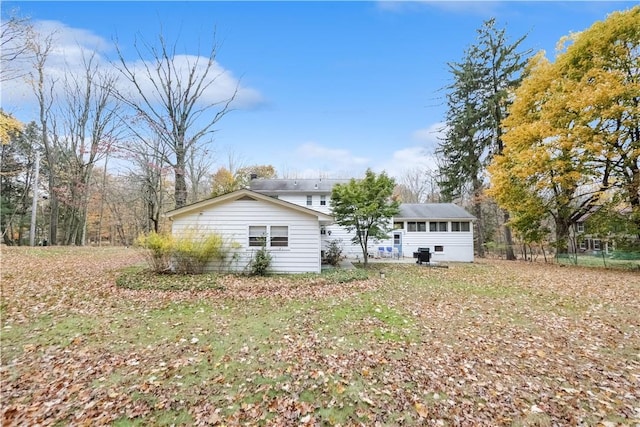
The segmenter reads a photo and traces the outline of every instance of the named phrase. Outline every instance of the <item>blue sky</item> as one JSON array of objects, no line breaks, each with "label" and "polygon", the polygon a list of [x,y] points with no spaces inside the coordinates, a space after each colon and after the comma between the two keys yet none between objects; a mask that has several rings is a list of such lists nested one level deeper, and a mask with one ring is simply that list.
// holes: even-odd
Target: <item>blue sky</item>
[{"label": "blue sky", "polygon": [[[367,167],[399,177],[406,169],[435,165],[431,156],[446,109],[443,88],[450,80],[447,63],[461,59],[466,48],[475,41],[476,31],[486,19],[495,17],[499,27],[505,27],[512,41],[527,33],[522,49],[545,50],[552,59],[556,44],[562,36],[585,29],[614,11],[632,7],[636,2],[364,2],[204,2],[77,2],[6,2],[2,4],[3,13],[15,8],[45,28],[57,28],[60,41],[69,48],[60,50],[67,67],[78,59],[72,46],[96,49],[105,66],[116,54],[112,41],[116,37],[128,60],[136,60],[131,44],[136,36],[154,42],[161,30],[169,41],[176,41],[181,54],[207,54],[213,28],[221,45],[216,60],[225,77],[219,90],[223,92],[236,84],[240,85],[240,95],[234,110],[221,120],[212,146],[217,164],[225,164],[230,153],[245,164],[273,164],[280,174],[292,177],[360,176]],[[2,108],[24,121],[36,118],[29,92],[14,81],[2,86]]]}]

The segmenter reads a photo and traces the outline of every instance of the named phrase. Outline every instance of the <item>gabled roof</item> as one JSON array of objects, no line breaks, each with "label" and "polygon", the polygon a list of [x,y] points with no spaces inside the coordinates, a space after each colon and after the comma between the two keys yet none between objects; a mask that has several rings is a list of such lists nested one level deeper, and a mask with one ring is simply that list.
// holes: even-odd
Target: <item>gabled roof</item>
[{"label": "gabled roof", "polygon": [[241,199],[246,200],[258,200],[270,203],[316,217],[321,221],[333,221],[333,216],[285,201],[281,200],[259,193],[246,189],[242,189],[213,198],[208,199],[167,212],[165,216],[170,219],[197,211],[200,211],[222,203],[236,201]]},{"label": "gabled roof", "polygon": [[342,184],[347,183],[351,180],[345,179],[254,179],[250,181],[250,190],[260,192],[266,194],[299,193],[331,193],[332,189],[335,184]]},{"label": "gabled roof", "polygon": [[414,204],[402,203],[399,208],[400,212],[394,216],[394,220],[421,219],[463,220],[475,220],[476,218],[464,209],[452,203],[432,203]]}]

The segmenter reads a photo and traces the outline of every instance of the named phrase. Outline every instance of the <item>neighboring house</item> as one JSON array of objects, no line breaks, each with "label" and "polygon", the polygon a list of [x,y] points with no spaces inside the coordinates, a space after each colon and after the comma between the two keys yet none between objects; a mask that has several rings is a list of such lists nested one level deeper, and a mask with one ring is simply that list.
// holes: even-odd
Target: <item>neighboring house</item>
[{"label": "neighboring house", "polygon": [[[440,203],[428,204],[401,204],[399,214],[390,221],[394,229],[387,240],[369,242],[369,255],[373,257],[412,257],[417,248],[429,248],[434,261],[449,261],[474,262],[473,241],[473,223],[475,217],[462,208],[454,204]],[[250,183],[251,190],[285,201],[312,209],[327,214],[331,214],[331,196],[333,185],[340,183],[346,183],[350,180],[322,179],[253,179]],[[336,224],[322,226],[322,248],[325,249],[331,240],[341,239],[345,255],[351,257],[362,257],[362,252],[359,245],[350,243],[355,234],[347,232],[343,227]]]},{"label": "neighboring house", "polygon": [[[332,222],[332,217],[325,213],[249,190],[243,189],[177,209],[169,212],[165,215],[172,221],[172,235],[177,236],[185,236],[190,233],[213,232],[219,233],[230,245],[231,253],[224,267],[234,271],[243,271],[248,265],[256,252],[264,243],[272,256],[271,271],[279,273],[321,272],[321,227]],[[221,266],[212,264],[209,269],[219,268]]]},{"label": "neighboring house", "polygon": [[[631,214],[631,208],[623,208],[617,211],[609,212],[611,211],[603,212],[599,206],[596,206],[588,212],[579,217],[572,228],[569,243],[570,252],[590,254],[598,254],[602,252],[608,254],[616,249],[616,240],[625,238],[631,240],[636,239],[631,230],[631,222],[629,218]],[[606,217],[606,222],[601,218],[604,214]]]}]

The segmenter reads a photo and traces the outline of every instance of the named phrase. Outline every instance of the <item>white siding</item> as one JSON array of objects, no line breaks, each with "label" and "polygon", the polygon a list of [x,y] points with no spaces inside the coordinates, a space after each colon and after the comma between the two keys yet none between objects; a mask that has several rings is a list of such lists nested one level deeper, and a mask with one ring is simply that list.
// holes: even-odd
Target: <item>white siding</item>
[{"label": "white siding", "polygon": [[[393,230],[403,232],[402,243],[402,253],[405,258],[413,256],[413,252],[420,248],[428,247],[431,252],[433,261],[474,262],[473,235],[473,225],[468,232],[451,232],[451,220],[436,218],[417,218],[413,221],[427,221],[427,230],[429,230],[428,221],[448,221],[448,232],[409,232],[405,230]],[[336,223],[326,227],[327,234],[322,235],[322,249],[326,248],[329,242],[336,239],[342,240],[343,250],[343,255],[351,258],[362,257],[362,251],[359,245],[351,243],[354,233],[350,233]],[[330,201],[330,194],[326,194],[327,206],[320,206],[320,197],[319,193],[313,193],[312,206],[306,206],[307,194],[282,194],[278,199],[313,209],[324,213],[331,214]],[[393,247],[393,231],[391,231],[388,239],[381,241],[370,240],[368,246],[369,254],[377,254],[380,246],[385,247],[389,246]],[[435,246],[443,246],[443,252],[435,252]],[[465,219],[457,219],[454,221],[468,221]],[[393,219],[389,224],[393,224]]]},{"label": "white siding", "polygon": [[[466,232],[405,232],[403,234],[403,253],[405,257],[411,257],[414,251],[421,248],[429,247],[431,254],[432,261],[446,261],[473,262],[474,258],[473,247],[473,235],[472,231]],[[443,252],[435,252],[435,246],[443,246]]]},{"label": "white siding", "polygon": [[[429,248],[431,252],[433,261],[468,262],[474,262],[473,241],[473,226],[469,232],[454,232],[450,231],[444,232],[408,232],[404,230],[393,230],[389,232],[389,238],[380,241],[370,240],[368,246],[369,253],[377,256],[380,247],[384,247],[386,252],[386,247],[393,247],[393,232],[402,232],[402,256],[409,259],[418,248]],[[350,242],[355,233],[348,233],[341,227],[335,224],[326,228],[332,231],[331,235],[323,235],[323,248],[326,247],[327,242],[336,238],[342,239],[343,247],[343,254],[348,257],[362,257],[362,251],[359,245]],[[435,252],[435,246],[443,246],[443,252]],[[447,230],[452,230],[449,222]]]},{"label": "white siding", "polygon": [[[278,273],[320,272],[320,231],[318,218],[314,216],[261,200],[237,200],[220,203],[205,209],[201,212],[196,212],[179,216],[172,222],[172,233],[177,236],[183,235],[191,230],[204,231],[209,230],[217,232],[230,241],[237,242],[237,262],[227,267],[232,271],[241,271],[246,268],[253,255],[259,247],[248,247],[248,230],[250,225],[279,226],[288,226],[289,247],[278,247],[268,248],[272,258],[271,271]],[[209,269],[214,269],[216,265],[210,265]]]},{"label": "white siding", "polygon": [[[331,214],[330,204],[331,194],[329,193],[324,194],[326,198],[326,205],[320,205],[321,195],[323,194],[313,193],[306,194],[302,193],[295,193],[291,194],[287,194],[279,195],[278,198],[280,200],[285,201],[301,206],[315,210],[327,214]],[[307,195],[312,195],[312,205],[310,206],[307,205]]]}]

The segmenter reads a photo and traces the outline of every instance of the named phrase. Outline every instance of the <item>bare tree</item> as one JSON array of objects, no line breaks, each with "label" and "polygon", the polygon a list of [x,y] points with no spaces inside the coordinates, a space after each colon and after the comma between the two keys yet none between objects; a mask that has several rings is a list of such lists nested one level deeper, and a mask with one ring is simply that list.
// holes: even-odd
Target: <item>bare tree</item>
[{"label": "bare tree", "polygon": [[211,172],[212,160],[209,151],[203,147],[194,147],[188,152],[187,161],[187,173],[189,184],[189,192],[188,203],[194,203],[211,194],[211,183],[209,179]]},{"label": "bare tree", "polygon": [[50,215],[49,232],[49,242],[53,245],[57,244],[58,222],[59,209],[56,185],[57,181],[58,154],[50,138],[50,128],[51,110],[54,98],[53,93],[56,81],[46,74],[47,61],[54,46],[54,33],[44,35],[36,32],[31,32],[26,44],[30,55],[32,69],[28,79],[37,100],[39,113],[38,122],[40,129],[48,174],[48,184]]},{"label": "bare tree", "polygon": [[230,104],[237,94],[237,87],[229,98],[218,100],[208,100],[207,96],[222,75],[218,70],[215,59],[217,54],[217,45],[214,39],[208,57],[177,55],[175,44],[171,47],[160,33],[157,47],[137,39],[134,44],[139,61],[132,65],[125,60],[123,53],[117,45],[119,64],[118,69],[131,85],[136,96],[128,93],[121,93],[120,97],[133,111],[150,132],[132,128],[139,140],[150,150],[154,150],[155,145],[149,137],[159,137],[163,147],[162,154],[164,161],[173,168],[175,185],[174,193],[176,207],[183,207],[187,201],[187,154],[209,135],[215,132],[214,126],[230,109]]},{"label": "bare tree", "polygon": [[0,81],[4,82],[22,77],[26,74],[23,61],[29,57],[31,52],[29,48],[28,41],[33,31],[30,19],[17,16],[17,12],[12,11],[9,19],[2,21],[0,32],[0,63],[2,71],[0,74]]},{"label": "bare tree", "polygon": [[400,178],[400,182],[396,187],[394,193],[405,203],[416,203],[437,202],[440,200],[437,182],[436,173],[429,169],[417,167],[406,170]]},{"label": "bare tree", "polygon": [[86,223],[90,184],[95,164],[106,156],[117,137],[117,114],[119,105],[114,96],[116,79],[114,75],[99,70],[94,53],[83,58],[83,71],[77,74],[70,72],[66,73],[63,83],[64,98],[59,105],[59,132],[54,137],[61,155],[60,161],[64,164],[65,191],[64,205],[65,211],[64,244],[84,245],[86,238]]}]

